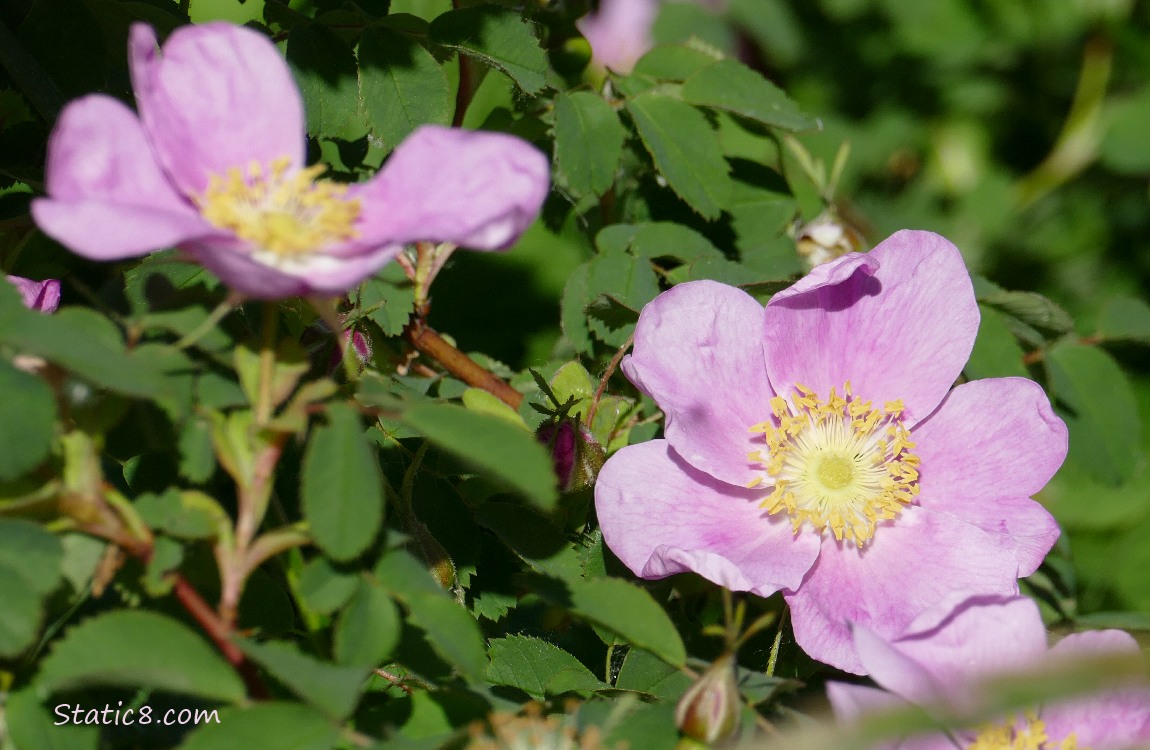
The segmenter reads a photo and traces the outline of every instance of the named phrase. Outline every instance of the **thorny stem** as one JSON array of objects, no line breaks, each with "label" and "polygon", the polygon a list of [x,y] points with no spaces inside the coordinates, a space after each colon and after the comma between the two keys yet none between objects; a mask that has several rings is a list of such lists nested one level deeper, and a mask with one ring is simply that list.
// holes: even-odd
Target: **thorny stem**
[{"label": "thorny stem", "polygon": [[[178,601],[210,638],[220,652],[242,678],[251,697],[257,700],[266,700],[269,696],[267,689],[254,666],[230,638],[233,631],[232,624],[214,611],[182,574],[174,571],[171,575],[173,583],[173,591]],[[151,559],[153,552],[150,530],[144,528],[145,535],[141,537],[140,531],[127,522],[122,512],[115,515],[119,525],[116,529],[107,523],[87,524],[81,527],[83,531],[109,541],[146,563]],[[94,498],[98,503],[103,502],[103,498]],[[114,507],[119,501],[122,496],[112,503]]]},{"label": "thorny stem", "polygon": [[254,666],[230,638],[232,631],[231,625],[216,614],[200,595],[181,574],[175,572],[173,590],[177,599],[208,635],[221,653],[242,678],[251,697],[257,700],[265,700],[270,697],[267,689]]},{"label": "thorny stem", "polygon": [[616,352],[608,364],[606,369],[601,378],[598,386],[595,392],[587,414],[586,422],[589,427],[592,424],[598,408],[601,399],[605,392],[610,377],[614,374],[627,350],[634,344],[634,333],[627,340]]},{"label": "thorny stem", "polygon": [[477,363],[445,340],[418,317],[405,328],[404,335],[415,349],[439,362],[453,375],[469,385],[488,391],[513,408],[518,409],[524,397],[506,382]]},{"label": "thorny stem", "polygon": [[378,668],[374,670],[376,675],[386,680],[393,686],[398,688],[407,694],[412,695],[415,691],[409,686],[408,686],[403,678],[388,671],[382,668]]}]

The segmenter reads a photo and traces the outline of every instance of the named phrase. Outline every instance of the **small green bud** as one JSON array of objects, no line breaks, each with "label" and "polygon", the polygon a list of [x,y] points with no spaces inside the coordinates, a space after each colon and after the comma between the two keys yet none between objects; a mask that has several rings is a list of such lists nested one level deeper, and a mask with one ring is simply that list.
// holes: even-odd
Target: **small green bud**
[{"label": "small green bud", "polygon": [[733,739],[738,729],[741,710],[741,700],[737,684],[733,654],[725,654],[715,661],[684,694],[676,706],[675,721],[680,731],[687,737],[709,746]]}]

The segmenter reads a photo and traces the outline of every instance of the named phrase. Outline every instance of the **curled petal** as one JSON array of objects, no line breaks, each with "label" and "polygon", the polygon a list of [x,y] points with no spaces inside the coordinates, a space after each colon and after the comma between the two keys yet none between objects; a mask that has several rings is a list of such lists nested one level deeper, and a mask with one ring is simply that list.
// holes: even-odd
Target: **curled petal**
[{"label": "curled petal", "polygon": [[950,392],[937,412],[913,430],[922,466],[920,482],[922,506],[971,522],[996,537],[1001,545],[1012,550],[1019,562],[1020,576],[1033,574],[1060,534],[1057,523],[1043,507],[1028,498],[1039,491],[1060,467],[1067,453],[1068,435],[1065,424],[1053,412],[1043,388],[1024,378],[999,378],[964,383]]},{"label": "curled petal", "polygon": [[172,179],[187,194],[201,194],[208,184],[210,175],[226,175],[230,169],[246,170],[253,161],[265,167],[285,157],[292,166],[304,163],[304,124],[302,100],[287,65],[271,41],[257,31],[223,22],[181,27],[173,32],[158,53],[154,31],[146,24],[135,24],[131,31],[129,50],[132,78],[141,118],[159,157]]},{"label": "curled petal", "polygon": [[882,523],[860,555],[858,550],[829,536],[823,540],[818,560],[796,592],[784,592],[791,609],[796,641],[811,657],[849,672],[864,674],[866,669],[854,650],[849,624],[861,625],[888,641],[901,635],[916,617],[949,596],[985,594],[1017,594],[1017,564],[1010,552],[1000,548],[992,537],[971,524],[915,506],[905,508],[896,520]]},{"label": "curled petal", "polygon": [[180,247],[190,256],[217,275],[229,287],[249,297],[259,299],[279,299],[295,296],[321,296],[328,297],[342,295],[371,275],[402,250],[399,246],[382,247],[371,253],[346,258],[317,254],[294,259],[277,256],[269,251],[253,253],[235,241],[218,243],[198,242],[186,244]]},{"label": "curled petal", "polygon": [[373,181],[352,188],[350,195],[362,201],[362,219],[357,227],[363,244],[404,244],[419,241],[449,242],[472,249],[487,250],[500,249],[512,243],[535,219],[549,190],[549,165],[542,152],[521,139],[504,134],[468,131],[427,125],[419,128],[400,144]]},{"label": "curled petal", "polygon": [[641,577],[658,578],[690,570],[727,588],[767,596],[782,588],[797,586],[818,553],[818,540],[809,534],[795,536],[787,519],[769,518],[757,503],[763,494],[727,485],[691,467],[662,439],[623,448],[608,460],[599,474],[595,489],[596,510],[606,543],[625,565]]},{"label": "curled petal", "polygon": [[773,388],[787,396],[796,383],[812,389],[822,396],[850,381],[857,396],[880,404],[901,399],[911,423],[929,415],[947,393],[970,354],[980,319],[970,279],[959,251],[949,241],[930,232],[904,231],[894,234],[863,257],[853,253],[819,267],[809,277],[772,299],[767,307],[766,340],[767,366]]},{"label": "curled petal", "polygon": [[[1045,629],[1037,606],[1029,598],[992,596],[965,597],[958,595],[944,599],[908,628],[909,633],[889,642],[871,636],[868,642],[860,638],[862,628],[857,628],[855,641],[862,664],[878,684],[908,700],[921,704],[941,701],[953,707],[977,708],[978,691],[972,691],[969,686],[998,675],[1025,670],[1040,663],[1046,652]],[[932,689],[926,689],[923,675],[928,677]],[[924,624],[932,624],[929,629],[914,632]]]},{"label": "curled petal", "polygon": [[677,285],[645,306],[636,327],[633,352],[623,363],[623,370],[635,385],[656,400],[666,416],[665,435],[678,455],[694,466],[725,482],[744,486],[763,475],[762,469],[747,455],[763,447],[761,439],[756,443],[748,428],[769,418],[772,393],[763,360],[762,343],[764,316],[762,305],[740,289],[711,281],[696,281]]}]

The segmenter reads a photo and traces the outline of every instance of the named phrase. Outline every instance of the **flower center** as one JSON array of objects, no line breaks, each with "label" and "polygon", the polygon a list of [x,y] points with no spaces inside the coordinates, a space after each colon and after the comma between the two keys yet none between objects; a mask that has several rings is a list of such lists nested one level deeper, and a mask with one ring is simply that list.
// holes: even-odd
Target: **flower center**
[{"label": "flower center", "polygon": [[838,540],[847,539],[861,546],[872,538],[879,521],[892,519],[918,495],[919,457],[911,451],[915,446],[902,419],[902,401],[887,402],[881,410],[852,395],[848,381],[841,397],[833,387],[824,402],[810,389],[798,384],[790,401],[780,396],[771,399],[773,418],[751,427],[750,431],[763,434],[767,450],[753,452],[747,458],[763,466],[764,474],[750,483],[751,487],[770,482],[775,489],[761,504],[770,513],[787,512],[796,532],[807,522],[819,533],[829,528]]},{"label": "flower center", "polygon": [[967,750],[1089,750],[1078,746],[1075,733],[1072,733],[1059,743],[1054,743],[1048,739],[1044,723],[1032,713],[1028,713],[1024,721],[1020,722],[1009,721],[1005,723],[987,725],[981,728],[973,743],[967,746]]},{"label": "flower center", "polygon": [[215,226],[228,230],[262,250],[282,256],[297,256],[311,254],[333,244],[350,240],[357,236],[354,225],[360,214],[360,202],[346,199],[347,186],[316,178],[325,169],[321,164],[292,171],[290,158],[284,157],[274,161],[269,171],[257,162],[252,162],[245,175],[239,168],[230,168],[226,176],[212,175],[207,188],[196,202],[204,218]]}]

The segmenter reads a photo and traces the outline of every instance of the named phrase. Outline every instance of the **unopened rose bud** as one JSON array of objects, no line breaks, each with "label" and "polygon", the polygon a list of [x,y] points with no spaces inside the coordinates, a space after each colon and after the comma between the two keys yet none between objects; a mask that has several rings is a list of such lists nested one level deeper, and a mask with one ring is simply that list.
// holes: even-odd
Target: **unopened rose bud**
[{"label": "unopened rose bud", "polygon": [[715,661],[693,685],[685,692],[676,707],[675,718],[676,725],[685,736],[709,746],[732,739],[738,730],[741,710],[741,701],[736,679],[735,666],[732,654],[726,654]]},{"label": "unopened rose bud", "polygon": [[[372,354],[372,348],[369,340],[359,329],[353,329],[344,332],[344,344],[345,348],[349,335],[351,339],[351,349],[356,358],[359,371],[363,370],[371,360]],[[333,351],[328,370],[329,377],[339,367],[342,360],[343,350],[339,349]]]},{"label": "unopened rose bud", "polygon": [[605,460],[605,452],[595,439],[590,431],[575,418],[564,417],[540,427],[536,433],[536,438],[550,449],[555,471],[560,480],[560,490],[564,492],[582,489],[592,484]]}]

